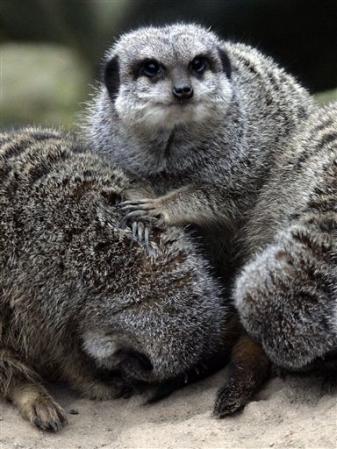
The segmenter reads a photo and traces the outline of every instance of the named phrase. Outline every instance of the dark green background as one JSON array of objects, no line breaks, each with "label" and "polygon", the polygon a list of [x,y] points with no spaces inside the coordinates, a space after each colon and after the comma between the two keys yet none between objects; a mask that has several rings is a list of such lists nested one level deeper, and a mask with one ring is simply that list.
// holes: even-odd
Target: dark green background
[{"label": "dark green background", "polygon": [[0,126],[19,125],[29,123],[70,126],[77,120],[77,113],[83,109],[83,101],[87,99],[90,91],[88,85],[97,77],[100,61],[104,52],[118,34],[140,25],[165,23],[179,21],[195,21],[211,28],[225,38],[251,43],[272,56],[291,72],[313,93],[329,91],[317,97],[323,102],[336,97],[337,77],[337,0],[163,0],[0,0]]}]

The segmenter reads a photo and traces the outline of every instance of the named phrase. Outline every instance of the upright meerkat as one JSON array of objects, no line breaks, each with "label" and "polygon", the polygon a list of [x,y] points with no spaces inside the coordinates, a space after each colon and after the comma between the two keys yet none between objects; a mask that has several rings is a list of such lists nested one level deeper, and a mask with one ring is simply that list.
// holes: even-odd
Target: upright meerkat
[{"label": "upright meerkat", "polygon": [[307,116],[312,104],[308,93],[289,75],[270,59],[251,47],[222,41],[213,33],[195,25],[178,24],[159,28],[147,27],[123,35],[106,54],[103,80],[95,97],[88,110],[88,116],[83,128],[87,139],[98,152],[103,153],[129,173],[148,182],[155,192],[155,197],[143,197],[147,193],[132,192],[126,196],[132,201],[125,204],[125,209],[133,220],[159,218],[168,225],[197,225],[206,236],[213,259],[220,258],[219,271],[223,271],[228,257],[223,255],[222,247],[232,246],[233,236],[246,220],[246,215],[256,202],[261,188],[268,179],[277,154],[282,154],[289,139]]},{"label": "upright meerkat", "polygon": [[[226,359],[236,335],[230,308],[223,303],[218,283],[208,272],[208,265],[195,246],[181,230],[174,228],[153,231],[149,244],[156,247],[155,257],[150,258],[142,245],[134,241],[131,229],[121,226],[123,213],[117,205],[130,182],[123,172],[85,149],[72,138],[54,131],[27,129],[11,133],[0,133],[0,395],[11,400],[31,423],[44,430],[57,431],[66,423],[66,415],[42,384],[42,379],[62,379],[88,398],[107,399],[129,393],[129,387],[140,381],[151,384],[175,381],[195,374],[207,362],[213,363],[217,356]],[[228,386],[230,392],[227,403],[229,412],[246,402],[260,382],[259,364],[252,360],[250,374],[240,375],[240,351],[232,362],[232,376]]]},{"label": "upright meerkat", "polygon": [[[164,27],[146,27],[123,35],[106,54],[103,80],[89,108],[83,130],[90,145],[136,178],[150,185],[148,190],[140,188],[126,191],[123,208],[130,220],[136,221],[159,220],[168,225],[194,225],[202,237],[217,274],[231,282],[233,273],[240,265],[241,261],[243,229],[264,185],[270,178],[273,167],[291,139],[312,109],[312,102],[307,92],[271,59],[249,46],[222,41],[213,33],[197,25],[178,24]],[[259,349],[245,335],[234,349],[243,355],[242,360],[259,359]],[[220,393],[216,406],[216,413],[221,416],[226,408],[227,387]]]}]

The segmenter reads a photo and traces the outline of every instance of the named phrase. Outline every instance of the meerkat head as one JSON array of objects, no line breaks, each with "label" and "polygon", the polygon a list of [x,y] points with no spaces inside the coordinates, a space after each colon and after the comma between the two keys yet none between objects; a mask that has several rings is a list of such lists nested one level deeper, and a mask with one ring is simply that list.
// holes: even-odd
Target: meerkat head
[{"label": "meerkat head", "polygon": [[170,128],[177,125],[203,121],[210,117],[214,117],[217,112],[224,114],[230,102],[232,93],[230,80],[231,74],[230,62],[216,35],[199,26],[182,24],[156,28],[152,27],[142,28],[124,35],[119,40],[107,54],[104,71],[104,83],[109,96],[119,117],[127,126],[138,125],[150,127]]},{"label": "meerkat head", "polygon": [[[110,250],[105,247],[104,254],[94,255],[90,265],[99,270],[100,278],[95,286],[95,293],[89,292],[77,317],[79,330],[84,350],[99,368],[113,370],[118,369],[130,380],[151,383],[165,380],[186,372],[214,352],[223,352],[225,344],[224,333],[228,315],[227,308],[223,305],[220,287],[217,282],[208,272],[208,265],[181,230],[173,228],[157,235],[156,239],[158,251],[157,256],[150,260],[142,248],[135,245],[130,249],[131,230],[129,237],[125,236]],[[116,239],[116,229],[111,239]],[[107,231],[109,236],[114,231]]]}]

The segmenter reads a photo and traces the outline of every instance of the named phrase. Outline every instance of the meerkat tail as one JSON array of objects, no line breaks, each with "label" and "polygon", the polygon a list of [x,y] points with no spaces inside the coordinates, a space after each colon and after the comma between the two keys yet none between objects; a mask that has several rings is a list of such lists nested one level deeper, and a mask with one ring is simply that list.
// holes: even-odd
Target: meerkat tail
[{"label": "meerkat tail", "polygon": [[214,413],[217,417],[222,418],[240,410],[249,402],[252,397],[262,386],[268,379],[270,375],[271,364],[260,345],[254,341],[247,335],[242,335],[233,348],[231,362],[229,366],[229,372],[228,379],[224,387],[219,390],[214,409]]}]

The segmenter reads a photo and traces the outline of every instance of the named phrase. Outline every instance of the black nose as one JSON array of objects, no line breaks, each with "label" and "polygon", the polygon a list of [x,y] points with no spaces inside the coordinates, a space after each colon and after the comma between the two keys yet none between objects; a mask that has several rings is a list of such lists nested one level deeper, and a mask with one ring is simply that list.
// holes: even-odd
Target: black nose
[{"label": "black nose", "polygon": [[192,86],[188,85],[183,85],[185,86],[174,86],[172,91],[174,96],[179,99],[190,99],[193,95],[193,90]]},{"label": "black nose", "polygon": [[120,360],[120,364],[119,365],[121,369],[127,376],[136,380],[147,380],[149,373],[153,370],[153,366],[149,358],[145,354],[129,349],[119,350],[117,354]]}]

